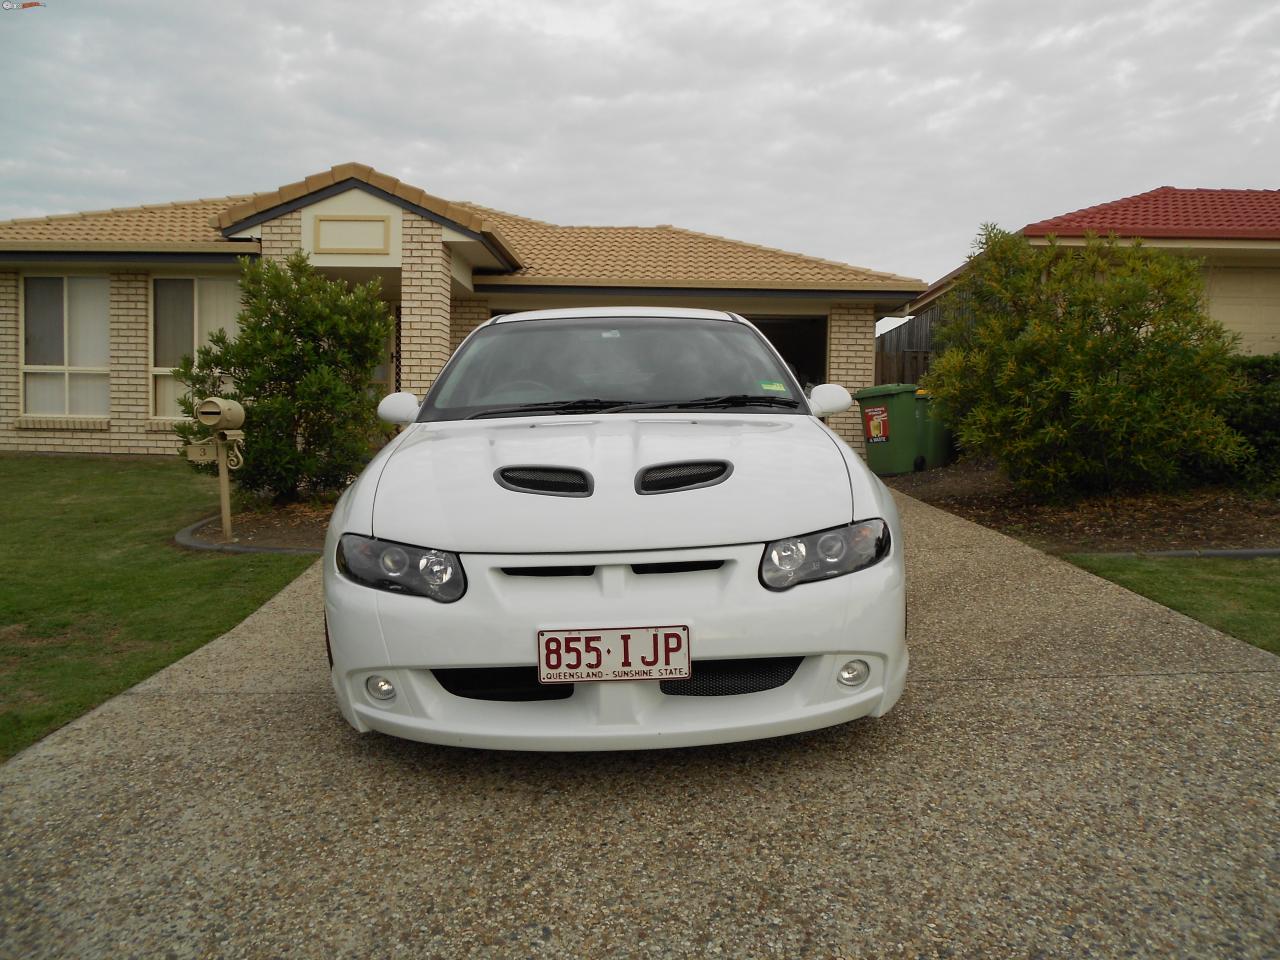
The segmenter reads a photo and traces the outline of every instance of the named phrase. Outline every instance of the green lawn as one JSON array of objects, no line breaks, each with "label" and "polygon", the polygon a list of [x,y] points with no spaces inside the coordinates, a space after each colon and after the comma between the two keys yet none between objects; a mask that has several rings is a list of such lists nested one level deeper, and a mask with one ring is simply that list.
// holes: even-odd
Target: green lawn
[{"label": "green lawn", "polygon": [[1077,555],[1066,557],[1076,565],[1231,635],[1274,653],[1280,653],[1280,558],[1235,559],[1223,558],[1169,558],[1113,557]]},{"label": "green lawn", "polygon": [[197,475],[175,457],[138,460],[2,455],[0,463],[4,518],[0,529],[0,758],[5,758],[231,628],[301,572],[314,559],[303,556],[193,552],[176,547],[171,538],[178,529],[217,510],[216,480]]}]

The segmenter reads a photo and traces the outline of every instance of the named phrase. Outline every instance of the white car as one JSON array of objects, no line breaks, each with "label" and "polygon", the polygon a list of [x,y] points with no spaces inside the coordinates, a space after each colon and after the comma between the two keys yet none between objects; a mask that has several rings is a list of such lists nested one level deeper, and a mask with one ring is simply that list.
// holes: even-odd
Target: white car
[{"label": "white car", "polygon": [[753,325],[735,314],[689,309],[603,308],[531,312],[496,317],[475,330],[446,365],[421,406],[413,394],[391,394],[378,407],[383,419],[405,425],[339,500],[331,520],[324,552],[325,613],[332,682],[342,714],[354,728],[434,743],[519,750],[600,750],[672,747],[785,735],[885,713],[899,700],[907,670],[904,568],[899,517],[888,491],[848,446],[817,418],[849,408],[845,388],[822,384],[806,399],[784,361]]}]

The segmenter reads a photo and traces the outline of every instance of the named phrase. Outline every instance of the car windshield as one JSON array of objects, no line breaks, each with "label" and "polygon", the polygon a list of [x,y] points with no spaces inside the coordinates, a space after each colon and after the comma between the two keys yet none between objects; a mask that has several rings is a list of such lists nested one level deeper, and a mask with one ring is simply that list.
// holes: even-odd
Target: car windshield
[{"label": "car windshield", "polygon": [[773,413],[806,413],[801,392],[792,376],[759,334],[743,323],[710,319],[625,317],[545,319],[492,324],[476,332],[447,366],[429,394],[418,419],[426,421],[586,412],[619,412],[629,409],[732,409],[736,412]]}]

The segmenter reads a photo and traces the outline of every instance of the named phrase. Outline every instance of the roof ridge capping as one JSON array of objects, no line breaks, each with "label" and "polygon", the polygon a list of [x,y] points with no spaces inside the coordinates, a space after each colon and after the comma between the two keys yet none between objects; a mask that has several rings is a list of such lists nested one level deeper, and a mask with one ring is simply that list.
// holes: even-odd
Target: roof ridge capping
[{"label": "roof ridge capping", "polygon": [[525,216],[496,208],[470,200],[451,202],[456,206],[478,211],[482,214],[489,214],[501,218],[506,218],[549,228],[558,228],[562,225]]}]

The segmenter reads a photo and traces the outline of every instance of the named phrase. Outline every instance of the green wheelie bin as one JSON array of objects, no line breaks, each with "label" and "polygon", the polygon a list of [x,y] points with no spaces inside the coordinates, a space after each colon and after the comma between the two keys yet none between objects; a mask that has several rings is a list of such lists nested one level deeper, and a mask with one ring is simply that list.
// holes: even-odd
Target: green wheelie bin
[{"label": "green wheelie bin", "polygon": [[944,466],[951,460],[952,443],[951,432],[937,415],[931,393],[923,388],[915,390],[917,421],[917,458],[914,462],[914,468],[919,471]]},{"label": "green wheelie bin", "polygon": [[873,472],[880,476],[889,476],[910,473],[916,469],[916,459],[920,454],[919,424],[917,420],[916,384],[888,384],[861,389],[855,395],[861,410],[867,462]]}]

